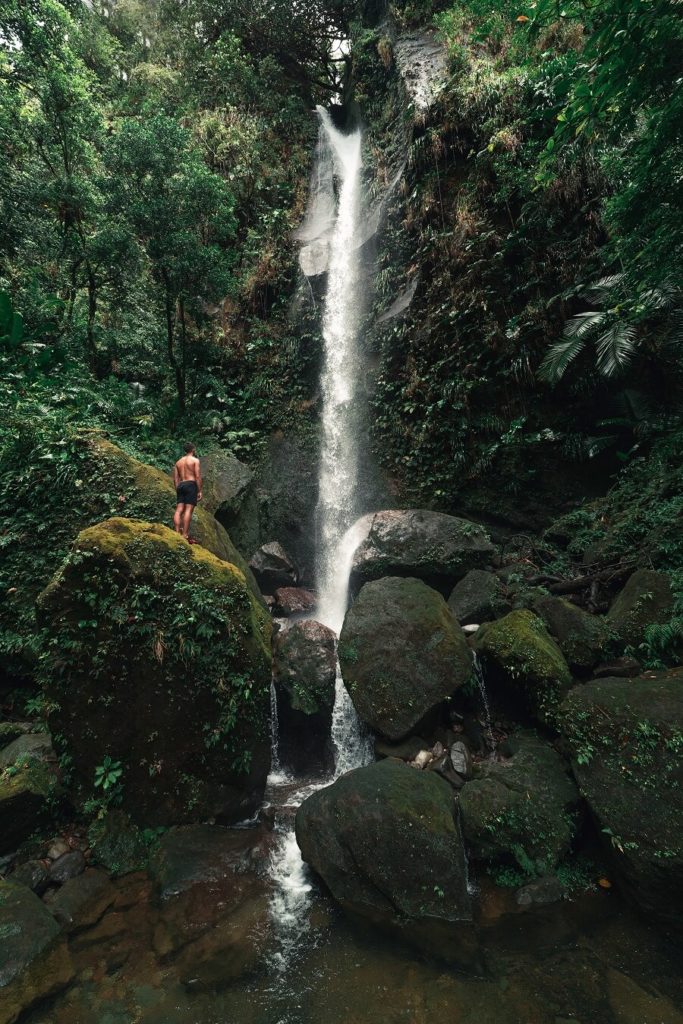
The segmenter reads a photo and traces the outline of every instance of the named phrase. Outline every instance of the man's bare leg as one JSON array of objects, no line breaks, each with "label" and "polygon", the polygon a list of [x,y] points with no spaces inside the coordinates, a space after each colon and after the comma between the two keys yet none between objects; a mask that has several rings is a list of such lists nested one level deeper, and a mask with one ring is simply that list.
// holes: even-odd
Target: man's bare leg
[{"label": "man's bare leg", "polygon": [[182,504],[178,503],[175,512],[173,520],[175,532],[183,535],[183,514],[185,506]]},{"label": "man's bare leg", "polygon": [[184,537],[189,540],[190,527],[194,510],[194,505],[189,504],[184,506],[183,533]]}]

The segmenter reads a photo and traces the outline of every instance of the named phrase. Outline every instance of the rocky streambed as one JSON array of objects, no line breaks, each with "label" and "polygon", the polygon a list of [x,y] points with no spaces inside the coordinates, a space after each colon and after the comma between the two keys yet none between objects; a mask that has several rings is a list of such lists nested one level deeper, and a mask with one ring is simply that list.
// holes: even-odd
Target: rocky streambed
[{"label": "rocky streambed", "polygon": [[[650,626],[667,622],[674,604],[667,576],[647,568],[634,569],[590,602],[568,599],[524,557],[502,556],[481,525],[425,510],[375,512],[364,521],[351,572],[353,599],[339,638],[315,619],[316,597],[294,560],[277,540],[258,547],[248,566],[217,521],[202,522],[202,545],[188,546],[160,525],[121,516],[85,528],[37,604],[43,645],[39,660],[45,718],[0,722],[0,905],[2,1021],[292,1021],[396,1019],[422,1020],[438,1012],[466,1020],[635,1022],[681,1021],[674,966],[680,941],[683,813],[683,669],[645,670],[637,658]],[[340,775],[334,716],[339,684],[337,657],[352,709],[375,748],[367,764]]]}]

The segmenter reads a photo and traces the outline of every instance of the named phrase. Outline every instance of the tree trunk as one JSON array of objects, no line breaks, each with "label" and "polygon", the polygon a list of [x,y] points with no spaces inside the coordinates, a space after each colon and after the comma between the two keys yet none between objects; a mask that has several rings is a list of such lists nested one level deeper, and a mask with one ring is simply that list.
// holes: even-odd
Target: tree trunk
[{"label": "tree trunk", "polygon": [[175,354],[175,323],[174,304],[168,280],[164,275],[166,320],[167,328],[167,350],[169,362],[174,373],[180,413],[185,414],[185,383],[183,375]]}]

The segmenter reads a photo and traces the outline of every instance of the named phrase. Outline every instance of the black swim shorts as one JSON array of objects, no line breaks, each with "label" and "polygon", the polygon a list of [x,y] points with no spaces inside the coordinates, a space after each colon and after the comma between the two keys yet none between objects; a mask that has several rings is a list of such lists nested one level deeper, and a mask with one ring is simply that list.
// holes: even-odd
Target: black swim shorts
[{"label": "black swim shorts", "polygon": [[178,504],[185,504],[197,506],[198,488],[196,481],[184,481],[179,483],[176,489]]}]

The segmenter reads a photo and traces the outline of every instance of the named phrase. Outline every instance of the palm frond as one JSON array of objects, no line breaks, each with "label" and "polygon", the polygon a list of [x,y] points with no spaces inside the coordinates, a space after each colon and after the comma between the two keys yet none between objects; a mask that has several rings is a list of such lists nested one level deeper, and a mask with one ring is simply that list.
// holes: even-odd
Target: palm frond
[{"label": "palm frond", "polygon": [[584,293],[591,296],[598,302],[603,304],[612,297],[612,294],[623,279],[623,274],[614,274],[602,278],[585,288]]},{"label": "palm frond", "polygon": [[575,334],[567,338],[565,333],[565,338],[553,344],[546,354],[539,368],[538,373],[539,378],[553,384],[557,383],[561,379],[571,362],[578,357],[585,345],[586,341],[585,335]]},{"label": "palm frond", "polygon": [[598,371],[605,376],[612,376],[622,371],[633,357],[636,349],[637,335],[635,328],[627,322],[616,320],[596,339],[597,365]]},{"label": "palm frond", "polygon": [[602,326],[607,314],[601,311],[590,311],[575,315],[572,319],[567,322],[562,335],[566,338],[583,337]]}]

